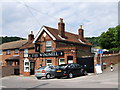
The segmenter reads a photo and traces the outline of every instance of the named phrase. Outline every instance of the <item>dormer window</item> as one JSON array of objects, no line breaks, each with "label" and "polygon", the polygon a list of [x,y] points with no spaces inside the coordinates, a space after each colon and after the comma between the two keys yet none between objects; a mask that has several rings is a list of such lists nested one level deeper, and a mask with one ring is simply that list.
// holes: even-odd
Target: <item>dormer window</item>
[{"label": "dormer window", "polygon": [[46,41],[46,52],[48,52],[52,51],[52,41]]}]

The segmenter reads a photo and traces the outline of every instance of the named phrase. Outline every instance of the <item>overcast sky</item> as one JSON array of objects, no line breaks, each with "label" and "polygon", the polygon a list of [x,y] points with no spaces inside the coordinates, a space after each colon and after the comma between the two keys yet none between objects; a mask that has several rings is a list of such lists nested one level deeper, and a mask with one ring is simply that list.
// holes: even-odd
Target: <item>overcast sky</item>
[{"label": "overcast sky", "polygon": [[96,1],[92,0],[88,2],[88,0],[86,0],[83,2],[80,0],[69,1],[65,0],[59,2],[58,0],[57,2],[54,0],[45,0],[44,2],[40,0],[27,0],[29,1],[23,0],[14,0],[14,2],[10,1],[9,2],[5,1],[0,5],[0,16],[2,20],[2,23],[0,20],[0,29],[2,32],[1,36],[18,36],[22,37],[27,38],[27,35],[31,32],[29,31],[33,31],[35,35],[36,35],[42,26],[44,25],[56,28],[59,21],[59,18],[63,18],[65,23],[66,27],[65,26],[67,32],[78,33],[77,30],[78,32],[79,25],[83,25],[84,33],[85,33],[85,37],[93,37],[98,36],[103,32],[107,31],[107,29],[111,27],[116,27],[114,26],[118,25],[118,0],[107,0],[95,2]]}]

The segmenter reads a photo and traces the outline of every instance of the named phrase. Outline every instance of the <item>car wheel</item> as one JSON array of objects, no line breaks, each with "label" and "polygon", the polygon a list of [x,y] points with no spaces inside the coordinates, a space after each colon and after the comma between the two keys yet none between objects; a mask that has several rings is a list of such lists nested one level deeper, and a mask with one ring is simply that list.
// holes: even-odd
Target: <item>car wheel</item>
[{"label": "car wheel", "polygon": [[46,77],[46,79],[50,79],[51,78],[51,74],[47,74]]},{"label": "car wheel", "polygon": [[83,73],[83,75],[87,75],[87,72],[86,69]]},{"label": "car wheel", "polygon": [[41,79],[41,77],[37,77],[37,79]]},{"label": "car wheel", "polygon": [[68,78],[73,78],[73,73],[71,71],[68,75]]}]

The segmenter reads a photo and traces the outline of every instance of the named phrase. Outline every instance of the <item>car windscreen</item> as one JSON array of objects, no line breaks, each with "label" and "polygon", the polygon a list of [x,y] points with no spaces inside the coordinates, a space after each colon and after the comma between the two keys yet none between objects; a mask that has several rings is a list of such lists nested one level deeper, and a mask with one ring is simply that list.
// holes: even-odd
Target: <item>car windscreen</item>
[{"label": "car windscreen", "polygon": [[47,67],[45,66],[41,66],[43,67],[39,67],[38,69],[45,69]]},{"label": "car windscreen", "polygon": [[67,66],[67,64],[62,64],[64,65],[59,65],[58,68],[66,68]]}]

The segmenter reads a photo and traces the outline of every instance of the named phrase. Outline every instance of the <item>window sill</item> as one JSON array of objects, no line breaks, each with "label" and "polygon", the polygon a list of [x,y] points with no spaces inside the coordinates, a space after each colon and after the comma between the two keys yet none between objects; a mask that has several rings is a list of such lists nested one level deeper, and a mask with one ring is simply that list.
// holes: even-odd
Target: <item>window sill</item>
[{"label": "window sill", "polygon": [[10,54],[5,54],[8,55],[12,55]]}]

